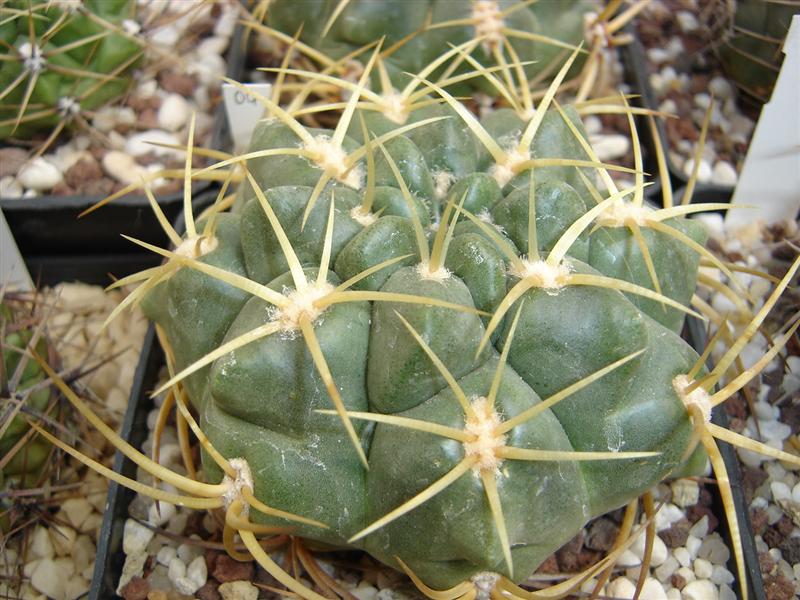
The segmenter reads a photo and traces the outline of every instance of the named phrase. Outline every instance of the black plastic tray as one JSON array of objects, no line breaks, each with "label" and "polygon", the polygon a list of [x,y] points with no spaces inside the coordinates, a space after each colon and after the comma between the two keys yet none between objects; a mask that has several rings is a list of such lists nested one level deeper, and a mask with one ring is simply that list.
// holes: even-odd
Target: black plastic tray
[{"label": "black plastic tray", "polygon": [[[79,219],[79,214],[102,200],[105,196],[60,196],[46,195],[28,199],[20,198],[0,198],[0,205],[21,253],[25,257],[64,255],[88,255],[131,252],[131,243],[120,237],[121,233],[161,246],[169,243],[144,195],[131,194],[112,202],[96,212]],[[243,28],[239,25],[232,37],[226,57],[228,66],[227,75],[235,80],[240,77],[244,68]],[[231,148],[231,139],[223,104],[219,104],[215,113],[211,145],[213,149],[225,150]],[[159,196],[158,201],[169,222],[173,222],[182,209],[183,191]],[[216,186],[210,182],[197,181],[193,185],[193,196]]]}]

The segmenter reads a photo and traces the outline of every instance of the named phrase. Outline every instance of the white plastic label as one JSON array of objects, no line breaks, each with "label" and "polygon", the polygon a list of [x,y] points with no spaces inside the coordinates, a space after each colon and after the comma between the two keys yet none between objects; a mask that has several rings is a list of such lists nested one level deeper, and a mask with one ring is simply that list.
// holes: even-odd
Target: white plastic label
[{"label": "white plastic label", "polygon": [[243,151],[248,147],[255,125],[263,116],[265,108],[258,100],[255,94],[270,97],[272,86],[268,83],[258,83],[245,84],[243,85],[254,94],[249,94],[236,86],[226,83],[222,85],[223,99],[232,139],[234,143],[234,149],[237,153]]},{"label": "white plastic label", "polygon": [[2,211],[0,211],[0,287],[5,286],[13,290],[28,291],[33,290],[33,284],[24,262],[9,228]]},{"label": "white plastic label", "polygon": [[785,55],[782,67],[770,100],[763,108],[731,202],[757,206],[758,211],[744,209],[727,211],[726,224],[730,231],[749,224],[755,219],[763,219],[768,223],[796,219],[800,206],[800,15],[793,18],[783,49]]}]

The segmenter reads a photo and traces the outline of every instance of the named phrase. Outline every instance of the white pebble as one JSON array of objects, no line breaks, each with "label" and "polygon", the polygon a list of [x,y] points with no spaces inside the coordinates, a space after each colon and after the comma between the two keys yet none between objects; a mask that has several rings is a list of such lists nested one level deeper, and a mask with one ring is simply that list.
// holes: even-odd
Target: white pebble
[{"label": "white pebble", "polygon": [[186,576],[186,566],[184,562],[179,558],[175,556],[170,562],[168,566],[168,576],[170,580],[174,583],[177,579],[182,578]]},{"label": "white pebble", "polygon": [[630,141],[627,136],[619,134],[612,134],[610,135],[599,135],[591,137],[591,144],[597,155],[601,161],[609,161],[621,158],[626,155],[630,148]]},{"label": "white pebble", "polygon": [[696,30],[699,26],[698,20],[692,12],[684,11],[678,11],[676,15],[676,19],[681,30],[685,33],[690,33]]},{"label": "white pebble", "polygon": [[750,467],[754,468],[758,468],[765,460],[764,456],[758,453],[742,448],[736,448],[739,457],[742,463]]},{"label": "white pebble", "polygon": [[602,129],[602,122],[598,116],[594,115],[587,115],[584,120],[584,127],[587,133],[588,134],[592,135],[601,133]]},{"label": "white pebble", "polygon": [[726,100],[732,96],[734,89],[733,87],[726,78],[719,76],[715,76],[710,81],[708,85],[709,91],[714,94],[715,98],[723,101]]},{"label": "white pebble", "polygon": [[652,63],[658,65],[670,61],[672,57],[668,50],[657,47],[647,49],[647,54],[648,58]]},{"label": "white pebble", "polygon": [[[710,164],[706,160],[701,160],[699,166],[697,177],[697,181],[701,183],[706,183],[710,182],[712,174],[712,169]],[[694,158],[690,158],[684,163],[683,172],[687,178],[691,177],[694,167]]]},{"label": "white pebble", "polygon": [[675,504],[680,507],[688,507],[697,504],[700,492],[698,482],[684,478],[674,481],[671,486],[672,492],[672,499]]},{"label": "white pebble", "polygon": [[712,582],[718,585],[729,585],[733,583],[735,579],[732,573],[724,567],[720,565],[713,565],[710,578]]},{"label": "white pebble", "polygon": [[673,557],[677,560],[681,567],[685,568],[690,567],[692,559],[691,555],[687,549],[683,547],[678,547],[673,550]]},{"label": "white pebble", "polygon": [[657,531],[662,531],[668,529],[676,522],[680,520],[685,516],[682,510],[672,503],[666,503],[656,515],[655,522]]},{"label": "white pebble", "polygon": [[688,583],[696,580],[696,576],[691,568],[687,567],[680,567],[676,573],[679,576],[685,580]]},{"label": "white pebble", "polygon": [[663,582],[668,582],[671,576],[676,572],[680,565],[674,556],[669,555],[665,561],[655,571],[656,577]]},{"label": "white pebble", "polygon": [[709,94],[705,93],[699,93],[694,96],[693,101],[696,106],[704,110],[707,109],[711,102],[711,98]]},{"label": "white pebble", "polygon": [[133,157],[123,152],[113,150],[106,153],[102,159],[102,165],[105,172],[119,182],[126,184],[138,183],[147,173],[146,169],[136,163]]},{"label": "white pebble", "polygon": [[667,592],[667,599],[670,600],[682,600],[681,591],[676,588],[670,588]]},{"label": "white pebble", "polygon": [[678,109],[675,101],[670,98],[666,98],[659,106],[659,111],[669,114],[676,114]]},{"label": "white pebble", "polygon": [[689,531],[689,535],[701,540],[704,539],[708,532],[708,525],[709,521],[707,516],[704,516],[699,520],[691,527]]},{"label": "white pebble", "polygon": [[788,500],[792,498],[792,492],[788,485],[780,481],[773,481],[770,486],[772,493],[773,501],[778,502]]},{"label": "white pebble", "polygon": [[685,546],[692,558],[693,561],[698,555],[699,550],[702,544],[701,540],[691,535],[688,536]]},{"label": "white pebble", "polygon": [[13,176],[9,175],[4,177],[0,178],[0,198],[15,198],[23,196],[23,189],[22,187]]},{"label": "white pebble", "polygon": [[[761,420],[776,420],[780,418],[780,409],[777,407],[763,400],[759,399],[759,401],[755,402],[753,406],[757,417]],[[762,386],[768,390],[770,386]]]},{"label": "white pebble", "polygon": [[800,483],[797,483],[792,489],[791,500],[795,503],[800,504]]},{"label": "white pebble", "polygon": [[619,577],[607,585],[607,594],[611,597],[623,599],[632,599],[635,593],[636,585],[626,577]]},{"label": "white pebble", "polygon": [[148,510],[148,522],[157,527],[167,523],[177,512],[175,505],[165,502],[158,502],[151,505]]},{"label": "white pebble", "polygon": [[693,569],[698,579],[710,579],[713,573],[713,566],[709,561],[699,558],[694,561],[693,565]]},{"label": "white pebble", "polygon": [[358,586],[350,591],[351,594],[360,600],[374,600],[377,596],[378,592],[377,588],[370,585],[366,581],[362,581]]},{"label": "white pebble", "polygon": [[719,600],[737,600],[737,596],[735,592],[728,585],[724,584],[720,586],[719,595]]},{"label": "white pebble", "polygon": [[56,166],[41,157],[37,157],[25,163],[21,168],[17,176],[18,182],[24,187],[31,190],[42,191],[50,190],[63,180],[61,173]]},{"label": "white pebble", "polygon": [[34,559],[39,558],[51,558],[56,554],[49,534],[45,526],[37,525],[29,539],[29,543],[28,552],[30,557]]},{"label": "white pebble", "polygon": [[663,586],[659,581],[651,577],[646,578],[639,598],[642,600],[667,600],[667,596]]},{"label": "white pebble", "polygon": [[711,182],[717,185],[724,186],[735,186],[738,180],[738,175],[733,165],[726,161],[717,161],[714,166],[711,177]]},{"label": "white pebble", "polygon": [[717,238],[722,238],[725,234],[724,220],[722,215],[718,213],[701,213],[696,216],[695,219],[703,224],[707,231],[710,237]]},{"label": "white pebble", "polygon": [[240,581],[227,582],[220,585],[218,591],[224,600],[257,600],[259,595],[259,589],[249,582],[240,580]]},{"label": "white pebble", "polygon": [[767,440],[776,440],[785,441],[791,434],[791,426],[777,421],[763,421],[759,422],[760,432],[761,430],[762,439]]},{"label": "white pebble", "polygon": [[686,585],[681,592],[684,600],[718,600],[718,591],[715,585],[709,580],[704,579],[694,581]]},{"label": "white pebble", "polygon": [[726,564],[730,557],[730,551],[718,533],[714,532],[704,539],[697,556],[708,560],[713,564],[718,565],[722,565]]},{"label": "white pebble", "polygon": [[189,117],[190,109],[188,102],[181,95],[173,93],[168,95],[161,103],[158,113],[158,123],[161,128],[170,132],[174,132],[180,129],[187,121]]},{"label": "white pebble", "polygon": [[153,142],[162,144],[177,145],[181,142],[174,134],[162,130],[154,129],[131,135],[124,146],[127,153],[133,156],[141,156],[152,152],[157,155],[167,155],[172,154],[178,156],[183,156],[184,151],[154,145],[147,142]]},{"label": "white pebble", "polygon": [[62,565],[52,559],[46,558],[39,561],[30,577],[32,586],[37,590],[56,600],[66,600],[66,590],[65,585],[71,573],[66,573]]},{"label": "white pebble", "polygon": [[196,47],[196,53],[201,56],[215,55],[219,56],[223,55],[228,45],[229,41],[227,38],[220,36],[211,36],[202,40]]},{"label": "white pebble", "polygon": [[129,555],[144,552],[154,535],[153,531],[133,519],[128,518],[124,524],[123,541],[123,551]]},{"label": "white pebble", "polygon": [[203,557],[202,555],[195,558],[189,565],[186,573],[188,578],[196,583],[198,589],[206,583],[207,579],[207,568],[204,555]]},{"label": "white pebble", "polygon": [[195,558],[202,555],[202,548],[195,544],[183,543],[177,547],[177,554],[186,564],[190,564]]},{"label": "white pebble", "polygon": [[156,559],[158,563],[166,567],[168,567],[173,559],[176,558],[177,554],[176,549],[171,546],[164,546],[157,552]]},{"label": "white pebble", "polygon": [[629,549],[627,549],[620,554],[616,562],[617,566],[624,568],[633,567],[637,566],[641,564],[641,558]]}]

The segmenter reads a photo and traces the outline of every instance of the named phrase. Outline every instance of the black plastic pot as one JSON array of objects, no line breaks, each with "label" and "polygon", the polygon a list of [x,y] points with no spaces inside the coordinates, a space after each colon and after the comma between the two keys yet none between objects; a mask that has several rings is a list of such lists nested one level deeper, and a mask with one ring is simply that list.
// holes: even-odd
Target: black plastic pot
[{"label": "black plastic pot", "polygon": [[[631,85],[633,93],[638,95],[637,104],[647,109],[658,110],[659,105],[649,79],[649,72],[647,67],[645,51],[641,43],[635,35],[635,29],[629,27],[628,31],[634,34],[634,41],[619,48],[625,68],[627,82]],[[669,154],[669,144],[662,119],[656,119],[656,128],[661,146],[664,150],[667,165],[673,189],[684,187],[688,184],[688,177],[672,161]],[[654,139],[649,126],[644,122],[640,132],[640,136],[648,151],[648,156],[655,157],[656,140]],[[700,184],[716,193],[732,195],[733,187],[710,184]],[[655,164],[648,167],[655,168]]]},{"label": "black plastic pot", "polygon": [[[169,242],[144,195],[132,194],[112,202],[96,212],[79,219],[78,215],[102,200],[104,196],[57,196],[47,195],[34,198],[0,198],[0,205],[22,255],[27,259],[66,255],[128,254],[132,252],[132,244],[119,236],[122,233],[163,247]],[[243,31],[238,26],[227,52],[228,77],[239,79],[244,68]],[[224,108],[221,103],[216,110],[211,145],[213,149],[226,150],[232,146]],[[172,223],[182,209],[183,191],[158,196],[158,201],[168,220]],[[193,196],[216,186],[210,182],[197,181],[193,186]]]},{"label": "black plastic pot", "polygon": [[[742,484],[742,476],[735,450],[729,443],[717,441],[730,482],[735,510],[739,526],[747,578],[747,593],[750,600],[766,600],[763,580],[749,511]],[[686,336],[696,351],[701,354],[706,344],[706,334],[701,321],[695,318],[688,318],[686,326]],[[712,422],[721,427],[727,428],[729,423],[723,404],[713,408]],[[738,579],[734,583],[734,591],[740,596],[740,584],[734,558],[732,554],[728,564],[728,569]],[[723,515],[722,502],[717,487],[713,486],[715,512],[719,515]],[[721,518],[720,523],[723,527],[723,536],[730,549],[732,540],[726,519]],[[714,365],[709,364],[709,370]]]}]

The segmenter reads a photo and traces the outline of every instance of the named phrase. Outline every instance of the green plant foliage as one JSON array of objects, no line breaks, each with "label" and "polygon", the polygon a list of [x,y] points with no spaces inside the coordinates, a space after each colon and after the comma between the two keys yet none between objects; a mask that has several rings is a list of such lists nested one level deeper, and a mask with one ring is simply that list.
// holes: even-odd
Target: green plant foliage
[{"label": "green plant foliage", "polygon": [[50,2],[36,2],[32,0],[9,0],[0,7],[0,129],[0,140],[10,137],[25,138],[36,132],[51,130],[57,134],[66,124],[121,96],[131,85],[131,76],[142,55],[141,46],[126,28],[130,29],[136,5],[130,0],[97,0]]}]

